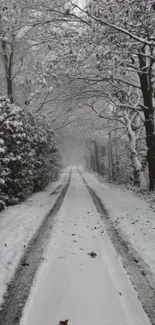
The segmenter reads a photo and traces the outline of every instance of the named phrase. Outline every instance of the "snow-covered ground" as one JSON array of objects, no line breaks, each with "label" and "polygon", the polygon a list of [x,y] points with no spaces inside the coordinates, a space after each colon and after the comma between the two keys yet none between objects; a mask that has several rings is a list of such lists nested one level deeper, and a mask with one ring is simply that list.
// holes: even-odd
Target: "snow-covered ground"
[{"label": "snow-covered ground", "polygon": [[30,240],[40,225],[45,216],[50,210],[54,204],[59,194],[51,195],[57,186],[63,184],[65,185],[68,179],[70,169],[65,169],[61,175],[59,180],[49,185],[45,190],[33,195],[24,202],[18,205],[11,207],[6,208],[4,212],[0,213],[0,304],[6,290],[6,286],[9,281],[13,275],[16,268]]},{"label": "snow-covered ground", "polygon": [[81,168],[81,170],[85,178],[88,183],[94,190],[97,195],[102,201],[105,207],[108,211],[111,219],[117,229],[123,233],[131,244],[143,258],[147,264],[149,268],[153,273],[155,279],[155,213],[148,202],[143,198],[128,190],[120,188],[114,185],[106,183],[102,180],[102,182],[99,182],[99,178],[94,174],[88,173]]},{"label": "snow-covered ground", "polygon": [[[120,325],[149,325],[150,323],[142,308],[128,276],[123,268],[120,257],[117,254],[109,238],[94,204],[87,189],[84,185],[78,172],[74,169],[70,186],[63,203],[55,220],[55,224],[52,234],[50,243],[44,254],[44,261],[39,269],[32,287],[30,295],[21,320],[21,325],[58,325],[60,320],[69,319],[69,325],[104,325],[102,324],[111,325],[115,324]],[[97,254],[96,259],[87,254],[94,250]],[[96,184],[91,175],[90,182]],[[87,175],[88,180],[90,175]]]}]

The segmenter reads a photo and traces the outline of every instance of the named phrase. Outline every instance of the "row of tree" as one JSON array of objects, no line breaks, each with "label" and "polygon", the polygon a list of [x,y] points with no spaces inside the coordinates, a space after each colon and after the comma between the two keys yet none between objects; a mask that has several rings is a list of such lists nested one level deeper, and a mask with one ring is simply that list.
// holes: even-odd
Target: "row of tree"
[{"label": "row of tree", "polygon": [[[154,105],[155,83],[155,8],[154,1],[137,0],[132,2],[128,0],[113,0],[109,2],[108,0],[92,0],[87,3],[87,6],[81,8],[72,1],[72,13],[79,17],[84,31],[80,37],[85,41],[83,51],[83,58],[79,58],[81,66],[78,76],[79,78],[86,80],[87,100],[88,105],[88,92],[91,99],[94,95],[94,101],[89,104],[94,113],[104,120],[109,121],[115,129],[122,128],[123,132],[118,134],[120,138],[126,133],[132,157],[133,166],[137,173],[139,178],[139,182],[143,187],[146,181],[142,165],[138,155],[137,146],[139,136],[144,135],[148,173],[150,190],[154,190],[155,182],[155,140]],[[80,12],[78,16],[77,11]]]},{"label": "row of tree", "polygon": [[[155,182],[155,151],[154,118],[155,68],[155,27],[154,12],[154,1],[136,0],[132,2],[128,0],[91,0],[79,7],[79,1],[52,0],[41,0],[35,1],[27,0],[23,3],[19,1],[2,0],[0,22],[1,50],[3,72],[5,76],[7,93],[11,102],[17,102],[27,110],[45,111],[51,119],[51,124],[55,130],[66,127],[69,133],[79,133],[82,138],[94,140],[93,130],[100,137],[100,141],[111,146],[119,147],[119,142],[123,146],[124,156],[128,157],[129,152],[133,173],[142,187],[149,185],[150,190],[154,190]],[[113,150],[113,155],[115,152],[117,161],[117,150]],[[90,115],[86,115],[89,108]],[[111,141],[107,140],[107,133]]]},{"label": "row of tree", "polygon": [[[2,97],[0,99],[0,210],[7,205],[14,204],[24,199],[33,192],[41,190],[51,181],[56,179],[59,174],[61,166],[61,157],[56,142],[56,137],[53,131],[52,120],[56,120],[53,115],[51,119],[47,115],[40,111],[52,93],[54,81],[49,60],[51,43],[57,42],[59,36],[54,30],[56,23],[51,20],[58,15],[53,11],[60,7],[58,1],[53,1],[53,6],[50,11],[50,1],[35,1],[27,0],[23,2],[11,0],[1,0],[0,7],[0,93]],[[49,101],[49,106],[51,111],[51,106]]]},{"label": "row of tree", "polygon": [[[110,131],[101,143],[101,138],[90,139],[86,141],[85,163],[88,170],[95,172],[103,176],[106,180],[120,184],[129,184],[133,186],[141,186],[140,181],[139,174],[139,170],[136,170],[133,160],[134,156],[128,145],[128,137],[121,137],[116,131]],[[137,150],[138,155],[141,166],[142,166],[143,176],[147,180],[148,176],[147,167],[146,169],[147,164],[146,157],[144,151],[144,139],[140,139],[138,143]],[[143,188],[149,185],[147,183],[143,184]]]}]

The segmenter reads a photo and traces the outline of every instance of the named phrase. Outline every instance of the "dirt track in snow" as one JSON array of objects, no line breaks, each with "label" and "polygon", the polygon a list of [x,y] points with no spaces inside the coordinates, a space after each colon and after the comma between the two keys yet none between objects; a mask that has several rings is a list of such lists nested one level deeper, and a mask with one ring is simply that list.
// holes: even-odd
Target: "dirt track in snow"
[{"label": "dirt track in snow", "polygon": [[[60,209],[55,220],[52,238],[45,256],[45,261],[41,266],[37,274],[28,300],[24,309],[20,325],[41,325],[45,323],[47,325],[57,325],[60,319],[69,319],[69,325],[104,325],[102,324],[110,325],[114,324],[121,325],[145,325],[154,324],[154,293],[147,283],[145,278],[138,270],[137,264],[128,253],[127,247],[117,232],[110,225],[110,221],[103,206],[93,191],[84,184],[76,168],[74,168],[70,185]],[[142,286],[141,297],[144,296],[143,304],[144,311],[131,282],[132,275],[137,282],[135,288]],[[91,257],[91,251],[97,253]],[[131,273],[129,278],[126,272]],[[146,312],[149,317],[147,319]]]},{"label": "dirt track in snow", "polygon": [[[86,202],[92,206],[89,196],[92,198],[94,204],[93,211],[95,206],[101,218],[103,226],[106,230],[111,241],[117,253],[117,256],[120,256],[124,267],[127,271],[137,292],[143,308],[148,316],[151,323],[155,325],[155,292],[148,281],[144,271],[142,271],[137,260],[137,256],[135,260],[136,253],[134,251],[130,252],[128,247],[128,243],[123,239],[111,223],[108,215],[102,203],[93,190],[88,186],[83,177],[84,187],[82,184],[81,177],[77,171],[73,171],[73,181],[70,186],[70,180],[61,193],[54,207],[47,216],[36,235],[31,241],[11,283],[10,283],[4,303],[0,312],[0,325],[19,325],[20,323],[21,316],[31,289],[35,274],[41,262],[44,264],[43,250],[47,244],[54,224],[54,217],[58,214],[59,209],[64,206],[64,198],[69,201],[66,204],[70,203],[72,209],[76,214],[78,210],[78,199],[80,203],[83,199],[85,201],[83,196],[86,196]],[[132,304],[128,306],[126,304],[126,299],[121,295],[124,295],[123,290],[119,292],[117,297],[116,288],[112,288],[112,292],[107,292],[109,299],[111,294],[116,294],[118,301],[116,300],[118,307],[118,311],[114,309],[114,321],[118,316],[118,324],[122,324],[121,316],[119,316],[122,312],[119,306],[119,301],[121,298],[127,310],[129,306],[129,315],[132,314]],[[75,272],[78,272],[78,259],[76,262],[76,252],[71,254],[72,258],[73,267],[68,274],[66,272],[64,279],[61,273],[58,273],[58,282],[62,277],[62,281],[66,282],[66,278],[70,282],[75,282]],[[102,261],[98,261],[98,255],[97,259],[93,259],[87,262],[83,256],[81,263],[79,260],[80,270],[81,273],[83,267],[85,272],[90,269],[86,263],[94,263],[90,265],[93,268],[96,262],[99,263],[97,270],[93,272],[101,273],[99,269],[103,267],[104,256]],[[89,219],[84,221],[85,223],[79,225],[79,239],[81,236],[81,231],[83,231],[83,227],[86,227],[86,236],[92,236],[90,242],[91,248],[95,247],[97,238],[90,233],[89,228],[90,226]],[[84,321],[85,310],[81,309],[81,315],[74,316],[78,319],[77,320],[68,324],[75,325],[82,320],[79,318],[83,316],[83,323],[80,324],[91,325],[91,321],[88,314],[88,321]],[[89,248],[88,246],[88,251],[83,250],[82,246],[73,236],[72,238],[73,245],[81,245],[78,251],[88,256]],[[70,259],[66,256],[65,258],[66,251],[62,251],[65,248],[61,248],[62,252],[62,259],[59,259],[60,264],[65,262],[69,263]],[[105,307],[104,291],[101,286],[101,292],[96,290],[96,284],[94,288],[92,283],[92,287],[102,300],[102,293],[103,295],[103,306]],[[62,231],[62,239],[68,240],[67,228]],[[103,324],[102,315],[98,315],[95,324]],[[32,303],[33,311],[29,312],[31,316],[31,312],[37,313],[37,309],[40,302],[38,302],[38,306]],[[134,319],[134,311],[133,313],[133,319],[130,324],[140,324],[138,319],[136,320],[137,314]],[[99,244],[102,253],[102,240],[99,233],[99,240],[97,243],[97,248]],[[82,190],[84,194],[74,202],[74,194],[79,196]],[[57,260],[52,262],[51,269],[54,275],[54,268],[57,263]],[[135,299],[135,296],[132,297],[132,289],[129,284],[130,291],[129,294],[129,300],[133,298]],[[57,325],[57,323],[53,323],[49,318],[46,325]],[[35,323],[33,317],[28,317],[32,320],[32,325],[38,325],[38,321]],[[86,307],[90,308],[92,302],[86,302],[85,300]],[[93,219],[91,226],[97,229],[96,225]],[[55,292],[54,297],[52,296],[53,305],[55,304]],[[31,324],[30,322],[24,319],[25,323],[23,324]],[[67,249],[74,249],[68,242],[69,248]],[[83,278],[82,279],[83,283],[82,288],[84,288],[85,282]],[[51,275],[51,282],[57,280],[52,278],[52,272]],[[88,206],[83,209],[90,210],[90,206]],[[65,268],[63,264],[62,270],[65,274]],[[67,292],[66,290],[65,295],[62,299],[66,299]],[[71,293],[73,294],[72,300],[74,301],[75,293]],[[89,240],[88,239],[88,244],[82,243],[84,245],[89,246]],[[96,295],[95,301],[98,303],[98,298]],[[77,285],[77,295],[79,294],[78,289],[78,282]],[[56,293],[56,297],[59,299],[59,294]],[[70,318],[74,317],[73,313],[71,313]],[[83,294],[80,299],[82,304]],[[148,322],[144,320],[144,324],[148,324]],[[123,323],[124,325],[128,324],[128,321]],[[61,285],[55,283],[56,287]],[[103,231],[102,237],[104,235],[105,229]],[[76,263],[76,268],[74,268],[74,263]],[[103,272],[103,282],[105,281]],[[73,287],[74,283],[69,284]],[[76,219],[76,223],[78,224],[78,219]],[[46,307],[48,310],[48,301]],[[74,304],[72,307],[74,313]],[[54,310],[50,310],[50,312],[55,312]],[[92,321],[95,315],[92,315]],[[110,265],[114,264],[113,260]],[[67,218],[71,219],[71,215]],[[118,288],[119,286],[119,278],[118,280]],[[35,285],[37,285],[37,281],[35,281]],[[109,287],[111,287],[111,283],[109,283]],[[128,291],[124,294],[128,295]],[[69,309],[67,305],[65,309]],[[117,276],[114,273],[113,277]],[[89,298],[86,294],[86,299]],[[103,240],[106,242],[107,238]],[[61,286],[65,285],[63,282]],[[37,295],[36,300],[39,299]],[[65,215],[65,209],[63,211]],[[73,221],[75,225],[75,220],[73,220]],[[65,230],[67,234],[64,234]],[[105,248],[105,254],[106,252],[106,246]],[[86,266],[80,266],[86,264]],[[125,277],[123,281],[126,281]],[[141,320],[142,315],[140,315]],[[105,322],[107,324],[112,324]],[[81,222],[83,222],[81,218]],[[68,220],[67,223],[68,228]],[[88,286],[87,289],[89,291]],[[111,298],[113,300],[112,295]],[[108,284],[107,289],[108,291]]]},{"label": "dirt track in snow", "polygon": [[[133,285],[138,294],[139,299],[145,311],[149,318],[152,325],[155,325],[155,292],[153,284],[152,286],[147,276],[147,271],[148,273],[147,267],[142,259],[138,254],[130,245],[126,239],[120,234],[111,222],[110,217],[105,207],[99,198],[94,191],[88,184],[85,179],[83,175],[80,173],[84,183],[86,186],[101,217],[103,221],[106,226],[106,229],[111,240],[117,252],[121,257],[124,268],[126,269],[129,275]],[[143,265],[143,267],[140,266]]]},{"label": "dirt track in snow", "polygon": [[69,186],[71,177],[71,172],[69,177],[68,182],[65,187],[58,186],[55,191],[50,194],[53,196],[56,192],[60,194],[53,207],[45,217],[42,223],[37,232],[30,242],[22,258],[13,278],[9,284],[6,294],[4,298],[4,302],[0,310],[0,325],[17,325],[19,324],[23,309],[28,297],[33,281],[36,272],[39,266],[43,259],[43,251],[47,244],[51,233],[54,221],[54,218],[60,208],[64,198]]}]

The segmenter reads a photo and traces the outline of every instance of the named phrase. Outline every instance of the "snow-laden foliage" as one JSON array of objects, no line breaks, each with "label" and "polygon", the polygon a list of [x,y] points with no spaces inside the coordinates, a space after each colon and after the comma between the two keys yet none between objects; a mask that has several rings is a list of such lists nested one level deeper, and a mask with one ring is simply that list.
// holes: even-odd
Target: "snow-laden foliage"
[{"label": "snow-laden foliage", "polygon": [[[127,134],[129,138],[129,145],[132,152],[134,166],[139,175],[140,182],[144,183],[142,167],[138,158],[135,146],[137,140],[134,133],[135,128],[132,122],[135,112],[136,118],[140,118],[145,131],[145,142],[149,181],[149,187],[152,191],[155,186],[155,145],[154,112],[155,72],[155,18],[154,20],[155,8],[154,1],[137,0],[133,1],[125,0],[92,0],[86,2],[86,7],[79,8],[77,3],[74,7],[74,1],[70,1],[73,5],[72,10],[77,17],[79,12],[79,21],[84,22],[81,37],[81,44],[79,39],[78,43],[80,51],[77,51],[78,71],[77,75],[87,83],[86,93],[88,97],[104,98],[106,102],[100,111],[91,105],[94,112],[99,116],[106,120],[117,120],[125,125]],[[80,57],[81,47],[84,54]],[[111,115],[109,114],[113,105],[113,111]]]},{"label": "snow-laden foliage", "polygon": [[1,174],[0,181],[0,208],[2,209],[5,205],[14,204],[27,197],[31,193],[43,189],[49,182],[57,177],[60,169],[60,155],[57,149],[55,138],[49,123],[45,117],[40,118],[37,114],[34,114],[23,111],[19,108],[10,103],[10,100],[2,97],[0,99],[0,170]]},{"label": "snow-laden foliage", "polygon": [[[154,38],[155,22],[154,18],[155,8],[153,1],[137,0],[132,2],[128,0],[92,0],[82,3],[75,0],[66,1],[62,0],[26,0],[22,2],[18,0],[1,0],[0,9],[0,43],[2,60],[0,68],[1,87],[13,103],[16,103],[25,110],[30,110],[33,106],[33,111],[48,114],[54,131],[67,133],[86,139],[100,133],[100,138],[103,146],[107,140],[106,151],[111,158],[103,160],[102,150],[95,148],[100,173],[105,167],[110,179],[126,182],[131,178],[134,183],[136,178],[141,187],[145,187],[149,177],[149,186],[153,191],[155,184],[155,151],[154,110],[155,76],[155,43]],[[47,157],[45,151],[51,141],[43,142],[44,132],[41,128],[33,142],[38,144],[38,151],[42,153],[42,157]],[[27,126],[27,119],[31,121],[29,133],[29,138],[42,122],[29,114],[20,113]],[[30,150],[30,157],[23,182],[26,182],[27,176],[33,165],[33,150]],[[35,170],[42,164],[41,174],[45,176],[43,163],[40,157],[36,162]],[[34,188],[39,188],[39,178],[32,173],[33,184]],[[108,142],[106,134],[112,129],[111,138]],[[3,143],[0,154],[4,154]],[[144,172],[146,165],[149,173]],[[118,134],[114,134],[118,129]],[[124,137],[125,141],[120,141]],[[128,167],[130,172],[126,172]]]}]

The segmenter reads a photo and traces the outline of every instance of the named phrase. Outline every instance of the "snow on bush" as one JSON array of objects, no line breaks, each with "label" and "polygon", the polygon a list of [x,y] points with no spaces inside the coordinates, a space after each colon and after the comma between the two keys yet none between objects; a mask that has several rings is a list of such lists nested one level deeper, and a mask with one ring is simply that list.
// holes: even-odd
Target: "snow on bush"
[{"label": "snow on bush", "polygon": [[16,107],[12,104],[5,97],[1,97],[0,100],[0,211],[7,205],[15,204],[24,199],[33,192],[43,189],[48,183],[50,181],[54,179],[58,176],[60,168],[60,155],[56,145],[55,137],[49,124],[45,117],[40,117],[36,114],[22,111],[20,108]]}]

